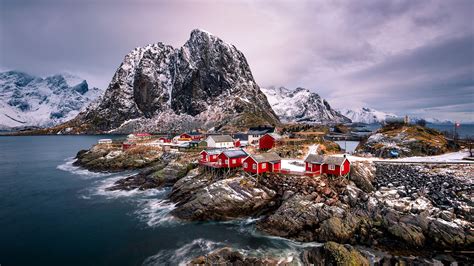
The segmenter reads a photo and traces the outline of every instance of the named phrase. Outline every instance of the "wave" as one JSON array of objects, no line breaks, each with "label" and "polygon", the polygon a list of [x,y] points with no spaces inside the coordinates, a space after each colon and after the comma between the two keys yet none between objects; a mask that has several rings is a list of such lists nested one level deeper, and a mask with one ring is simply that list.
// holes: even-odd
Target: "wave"
[{"label": "wave", "polygon": [[[211,240],[199,238],[192,241],[176,249],[161,250],[156,254],[147,258],[142,265],[187,265],[191,259],[200,256],[205,255],[220,248],[229,247],[229,243],[217,242]],[[264,258],[271,258],[276,260],[283,265],[291,264],[292,265],[303,265],[299,256],[302,250],[301,248],[291,246],[283,248],[264,247],[255,249],[241,248],[242,247],[231,246],[232,249],[239,252],[245,256],[259,257]]]},{"label": "wave", "polygon": [[186,265],[186,263],[193,258],[201,255],[206,254],[218,248],[226,246],[224,244],[200,238],[192,241],[175,250],[161,250],[156,254],[148,258],[144,261],[143,265]]},{"label": "wave", "polygon": [[56,168],[60,170],[72,173],[72,174],[80,176],[82,178],[87,179],[91,179],[100,177],[104,177],[112,175],[112,173],[104,173],[92,172],[88,170],[78,166],[74,166],[73,163],[75,162],[75,158],[73,157],[68,157],[70,158],[66,158],[64,163],[57,166]]},{"label": "wave", "polygon": [[176,208],[176,204],[169,201],[165,199],[146,199],[141,201],[139,205],[139,210],[134,213],[138,215],[140,220],[144,221],[150,227],[175,225],[179,222],[169,213]]},{"label": "wave", "polygon": [[119,180],[132,175],[129,173],[126,174],[119,175],[99,181],[97,185],[92,189],[91,194],[97,196],[102,196],[108,199],[113,199],[131,197],[152,197],[161,195],[166,193],[166,189],[153,189],[141,190],[137,189],[129,190],[107,190],[111,187]]}]

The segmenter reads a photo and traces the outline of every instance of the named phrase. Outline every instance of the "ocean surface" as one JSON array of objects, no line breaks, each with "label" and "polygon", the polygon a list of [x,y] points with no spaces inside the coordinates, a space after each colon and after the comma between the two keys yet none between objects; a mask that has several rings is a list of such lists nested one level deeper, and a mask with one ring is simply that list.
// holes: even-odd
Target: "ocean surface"
[{"label": "ocean surface", "polygon": [[297,256],[297,251],[306,246],[319,245],[316,243],[302,244],[279,238],[262,235],[255,230],[255,220],[244,220],[235,222],[207,223],[178,222],[168,214],[174,208],[173,204],[164,199],[169,189],[123,192],[109,192],[104,189],[114,182],[130,173],[106,174],[94,173],[72,166],[73,158],[80,149],[86,149],[105,136],[52,136],[12,137],[2,136],[0,140],[0,265],[175,265],[219,247],[230,246],[252,254],[273,254],[277,256]]}]

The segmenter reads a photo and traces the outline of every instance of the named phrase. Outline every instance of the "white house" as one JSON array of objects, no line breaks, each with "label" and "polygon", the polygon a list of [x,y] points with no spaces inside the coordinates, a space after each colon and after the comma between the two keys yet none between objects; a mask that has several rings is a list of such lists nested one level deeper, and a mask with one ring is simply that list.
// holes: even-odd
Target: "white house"
[{"label": "white house", "polygon": [[234,147],[234,142],[231,136],[227,135],[210,135],[206,140],[208,149],[209,148],[227,148]]},{"label": "white house", "polygon": [[265,134],[274,132],[274,128],[272,127],[253,127],[255,128],[250,128],[247,133],[248,135],[248,144],[253,145],[258,145],[259,143],[259,139]]}]

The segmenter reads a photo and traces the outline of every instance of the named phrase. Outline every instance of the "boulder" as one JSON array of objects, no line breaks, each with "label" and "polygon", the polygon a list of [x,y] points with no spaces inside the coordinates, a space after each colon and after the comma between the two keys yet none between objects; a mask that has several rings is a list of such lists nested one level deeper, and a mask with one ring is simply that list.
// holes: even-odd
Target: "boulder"
[{"label": "boulder", "polygon": [[315,265],[319,266],[328,265],[370,265],[368,259],[363,256],[360,252],[351,246],[347,245],[343,245],[333,242],[326,242],[323,246],[319,247],[314,247],[310,249],[304,251],[301,256],[301,259],[304,265]]}]

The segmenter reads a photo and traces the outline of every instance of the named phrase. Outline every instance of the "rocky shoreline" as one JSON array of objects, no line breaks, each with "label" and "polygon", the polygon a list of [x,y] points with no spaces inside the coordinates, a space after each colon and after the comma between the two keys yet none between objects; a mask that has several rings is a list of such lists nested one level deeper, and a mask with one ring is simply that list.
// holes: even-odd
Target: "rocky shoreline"
[{"label": "rocky shoreline", "polygon": [[[424,165],[359,162],[352,163],[350,179],[331,179],[324,176],[316,177],[291,176],[274,174],[257,177],[238,171],[223,173],[213,173],[196,166],[196,155],[164,153],[157,157],[139,173],[116,182],[109,190],[142,190],[167,186],[172,187],[169,198],[177,206],[170,214],[182,220],[195,221],[224,221],[254,217],[260,218],[256,224],[257,230],[269,235],[282,237],[302,242],[339,243],[350,253],[362,247],[383,251],[391,255],[378,258],[381,266],[396,260],[411,264],[415,263],[428,264],[438,261],[472,262],[472,252],[474,245],[473,215],[474,209],[474,165]],[[274,265],[269,257],[266,264],[256,258],[247,258],[228,250],[202,256],[192,263],[208,265],[215,260],[220,261],[226,258],[243,263],[254,260],[257,264]],[[304,255],[304,250],[299,260],[309,262],[315,255]],[[322,259],[322,251],[313,251]],[[368,255],[362,252],[363,259],[369,259]]]}]

